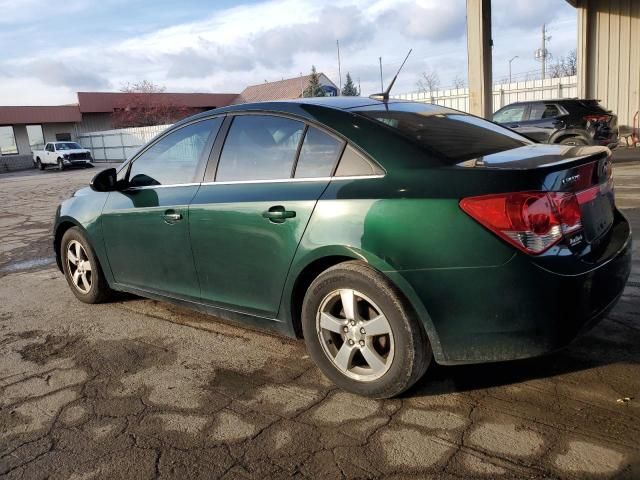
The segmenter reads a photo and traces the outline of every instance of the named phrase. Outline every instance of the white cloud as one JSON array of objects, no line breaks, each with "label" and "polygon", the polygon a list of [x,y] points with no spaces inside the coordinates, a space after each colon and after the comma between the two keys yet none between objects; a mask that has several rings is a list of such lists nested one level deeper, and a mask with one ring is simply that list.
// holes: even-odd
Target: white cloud
[{"label": "white cloud", "polygon": [[[360,77],[363,92],[368,94],[379,90],[378,56],[383,58],[385,84],[389,81],[410,47],[413,53],[395,87],[397,91],[412,91],[421,72],[431,67],[437,68],[444,87],[457,75],[466,76],[465,1],[419,0],[413,3],[402,0],[350,0],[339,2],[319,2],[315,0],[272,0],[219,10],[207,17],[105,43],[98,43],[90,38],[71,49],[50,45],[23,56],[0,58],[0,105],[22,99],[27,103],[34,98],[51,100],[43,103],[56,103],[68,91],[67,103],[75,101],[74,90],[114,89],[127,82],[148,79],[175,91],[215,91],[238,92],[248,85],[308,73],[312,64],[338,83],[335,39],[340,39],[343,78],[348,70],[356,81]],[[560,0],[537,0],[547,7],[545,14],[530,9],[531,2],[521,0],[494,0],[494,73],[500,74],[509,55],[529,56],[537,46],[536,33],[541,21],[558,21],[558,8],[552,8],[551,3]],[[10,19],[20,17],[23,7],[31,16],[39,8],[46,8],[44,0],[26,0],[22,2],[0,0],[0,12],[6,5]],[[559,54],[565,54],[571,38],[561,30],[553,36]],[[22,92],[15,87],[21,78],[31,88]],[[68,0],[77,8],[82,8],[87,0]],[[571,7],[561,7],[564,16]]]}]

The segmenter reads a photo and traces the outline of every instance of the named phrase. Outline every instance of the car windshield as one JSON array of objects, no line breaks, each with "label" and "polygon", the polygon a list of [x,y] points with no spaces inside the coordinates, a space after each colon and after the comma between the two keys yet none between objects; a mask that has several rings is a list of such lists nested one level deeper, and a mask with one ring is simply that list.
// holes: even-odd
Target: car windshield
[{"label": "car windshield", "polygon": [[451,164],[457,164],[472,159],[531,144],[532,142],[512,131],[488,121],[458,111],[435,105],[409,102],[400,102],[365,106],[353,109],[357,113],[387,126],[418,145],[437,154]]},{"label": "car windshield", "polygon": [[63,150],[67,150],[82,149],[82,147],[78,144],[74,142],[65,142],[63,143],[57,143],[56,145],[56,149],[60,151]]}]

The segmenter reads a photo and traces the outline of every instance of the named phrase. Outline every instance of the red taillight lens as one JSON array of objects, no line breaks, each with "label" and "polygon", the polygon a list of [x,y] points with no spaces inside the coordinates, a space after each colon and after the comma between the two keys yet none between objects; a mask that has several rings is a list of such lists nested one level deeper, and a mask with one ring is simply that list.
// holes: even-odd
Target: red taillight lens
[{"label": "red taillight lens", "polygon": [[592,122],[607,122],[607,123],[612,119],[611,115],[599,114],[597,115],[587,115],[583,117],[584,120]]},{"label": "red taillight lens", "polygon": [[461,209],[487,228],[518,248],[528,253],[537,254],[542,253],[560,240],[565,233],[570,233],[582,228],[580,206],[576,197],[573,193],[560,192],[519,192],[466,198],[460,202]]}]

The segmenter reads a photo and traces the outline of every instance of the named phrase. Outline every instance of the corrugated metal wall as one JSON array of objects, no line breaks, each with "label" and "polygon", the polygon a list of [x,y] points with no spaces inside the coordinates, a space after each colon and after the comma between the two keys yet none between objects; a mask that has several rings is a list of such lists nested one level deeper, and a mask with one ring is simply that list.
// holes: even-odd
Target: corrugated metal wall
[{"label": "corrugated metal wall", "polygon": [[578,58],[580,69],[579,96],[601,99],[603,105],[617,113],[620,125],[632,126],[634,114],[640,109],[640,0],[581,0],[578,4]]}]

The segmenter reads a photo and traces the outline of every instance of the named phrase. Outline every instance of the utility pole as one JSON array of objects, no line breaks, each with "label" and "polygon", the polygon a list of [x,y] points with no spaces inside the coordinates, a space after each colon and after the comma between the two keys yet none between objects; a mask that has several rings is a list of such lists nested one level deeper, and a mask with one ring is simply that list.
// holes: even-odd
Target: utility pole
[{"label": "utility pole", "polygon": [[509,84],[511,84],[512,80],[512,61],[519,57],[517,55],[513,57],[508,61],[509,65]]},{"label": "utility pole", "polygon": [[546,58],[547,54],[546,49],[546,24],[543,24],[542,29],[542,45],[541,49],[542,57],[541,66],[542,64],[541,71],[541,76],[544,81],[546,73],[545,71],[546,63]]},{"label": "utility pole", "polygon": [[341,66],[340,53],[339,44],[339,40],[336,41],[337,45],[338,67],[339,77],[339,82],[340,88],[338,92],[338,96],[342,95],[341,94],[342,88]]},{"label": "utility pole", "polygon": [[547,36],[546,28],[546,24],[543,24],[542,29],[542,37],[541,48],[535,51],[535,58],[541,62],[541,76],[543,81],[546,76],[546,60],[549,55],[549,53],[546,48],[546,42],[551,39],[551,36]]},{"label": "utility pole", "polygon": [[379,57],[380,75],[381,88],[381,92],[384,92],[383,81],[382,63],[382,61],[381,57]]},{"label": "utility pole", "polygon": [[361,90],[360,77],[358,77],[358,96],[362,95],[361,94]]}]

